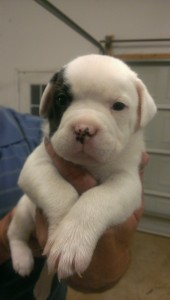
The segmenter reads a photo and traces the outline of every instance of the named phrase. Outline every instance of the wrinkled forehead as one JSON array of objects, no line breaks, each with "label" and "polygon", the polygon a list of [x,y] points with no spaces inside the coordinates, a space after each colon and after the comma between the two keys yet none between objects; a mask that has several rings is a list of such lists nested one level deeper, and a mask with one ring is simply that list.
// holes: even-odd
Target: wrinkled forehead
[{"label": "wrinkled forehead", "polygon": [[116,59],[109,57],[91,55],[93,56],[81,57],[73,61],[66,66],[65,69],[64,75],[66,82],[68,82],[71,87],[72,91],[75,95],[86,93],[95,92],[107,94],[111,93],[120,94],[128,90],[134,86],[134,79],[136,76],[134,72],[132,72],[128,66],[122,62]]}]

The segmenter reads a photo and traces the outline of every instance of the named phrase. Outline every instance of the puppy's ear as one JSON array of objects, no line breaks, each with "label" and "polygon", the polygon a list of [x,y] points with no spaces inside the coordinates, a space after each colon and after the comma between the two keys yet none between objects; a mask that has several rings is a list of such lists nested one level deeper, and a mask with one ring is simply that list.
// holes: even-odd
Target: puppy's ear
[{"label": "puppy's ear", "polygon": [[39,112],[41,116],[46,117],[47,117],[50,106],[52,102],[54,90],[55,88],[55,84],[57,80],[58,76],[58,72],[54,74],[50,81],[47,85],[42,95],[40,103]]},{"label": "puppy's ear", "polygon": [[47,117],[50,105],[52,101],[52,97],[54,88],[54,83],[53,85],[50,81],[50,83],[48,83],[42,95],[40,103],[39,112],[40,116]]},{"label": "puppy's ear", "polygon": [[147,89],[143,82],[139,79],[137,78],[136,84],[138,95],[139,100],[138,109],[138,127],[140,127],[142,128],[146,126],[149,121],[153,118],[156,113],[157,109],[154,101]]}]

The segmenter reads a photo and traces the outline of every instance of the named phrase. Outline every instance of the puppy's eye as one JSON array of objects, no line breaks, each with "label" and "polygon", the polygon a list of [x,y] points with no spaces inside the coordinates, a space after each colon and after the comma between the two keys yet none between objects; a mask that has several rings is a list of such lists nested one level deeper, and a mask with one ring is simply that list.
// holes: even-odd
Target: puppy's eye
[{"label": "puppy's eye", "polygon": [[56,105],[61,106],[59,107],[64,107],[68,106],[69,102],[69,98],[64,94],[60,94],[55,97],[55,101]]},{"label": "puppy's eye", "polygon": [[121,111],[126,108],[126,105],[123,103],[118,101],[114,103],[112,107],[113,110],[117,111]]}]

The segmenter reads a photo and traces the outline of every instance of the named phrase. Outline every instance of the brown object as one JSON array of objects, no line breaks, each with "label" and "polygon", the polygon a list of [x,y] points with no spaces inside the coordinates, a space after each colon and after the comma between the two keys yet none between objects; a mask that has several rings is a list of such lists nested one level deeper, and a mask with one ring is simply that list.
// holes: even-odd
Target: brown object
[{"label": "brown object", "polygon": [[121,59],[125,61],[140,61],[159,60],[157,61],[162,60],[169,60],[170,58],[170,53],[130,53],[132,54],[127,54],[113,55],[117,58]]}]

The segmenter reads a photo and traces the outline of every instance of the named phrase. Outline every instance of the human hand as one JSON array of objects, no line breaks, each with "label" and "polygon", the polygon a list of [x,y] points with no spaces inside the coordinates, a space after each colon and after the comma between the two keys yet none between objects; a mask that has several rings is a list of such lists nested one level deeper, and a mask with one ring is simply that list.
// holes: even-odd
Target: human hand
[{"label": "human hand", "polygon": [[[108,229],[100,239],[95,250],[91,264],[83,275],[83,279],[75,275],[68,279],[68,283],[75,288],[82,291],[97,291],[105,289],[114,284],[122,275],[128,267],[129,259],[129,248],[131,239],[136,229],[138,223],[143,212],[143,198],[142,196],[141,206],[139,210],[133,213],[131,217],[124,223],[118,226]],[[58,159],[58,166],[62,175],[71,183],[73,184],[80,194],[97,184],[92,176],[73,164]],[[48,223],[46,219],[42,214],[40,210],[37,210],[36,223],[36,235],[39,243],[43,250],[47,240]],[[1,234],[0,241],[0,246],[5,254],[4,258],[9,256],[9,251],[7,239],[5,234],[9,225],[12,215],[13,214],[8,214],[0,225],[0,230]],[[140,173],[141,181],[143,181],[143,176],[144,168],[148,160],[148,156],[145,152],[142,157],[140,169]],[[36,243],[36,247],[33,246],[33,250],[39,250]]]},{"label": "human hand", "polygon": [[12,210],[12,211],[5,216],[5,217],[0,220],[0,264],[1,264],[5,261],[10,257],[10,251],[8,242],[7,233],[8,228],[13,216],[14,212],[14,210]]},{"label": "human hand", "polygon": [[[82,292],[101,292],[113,287],[126,271],[128,267],[130,259],[130,247],[132,239],[139,222],[144,210],[144,205],[143,193],[142,191],[141,200],[141,204],[140,208],[131,215],[123,224],[107,229],[106,231],[100,239],[94,252],[92,260],[88,268],[84,273],[82,279],[76,274],[68,279],[67,281],[70,286],[75,289]],[[143,153],[139,170],[139,175],[143,185],[143,178],[145,166],[147,165],[149,158],[148,153]]]},{"label": "human hand", "polygon": [[[58,163],[62,176],[66,178],[70,183],[74,185],[74,186],[80,194],[85,191],[94,186],[98,184],[97,183],[93,177],[88,173],[81,169],[77,166],[63,160],[59,159],[58,160],[57,164]],[[115,234],[115,228],[118,235],[118,239],[123,239],[127,237],[127,232],[131,231],[132,229],[136,229],[139,220],[143,212],[143,194],[142,196],[141,207],[136,211],[134,213],[126,222],[116,227],[108,229],[106,232],[106,234],[113,230]],[[41,210],[37,209],[36,218],[36,234],[38,238],[40,244],[43,249],[45,245],[46,244],[48,231],[48,226],[47,221],[45,217],[42,213]],[[139,169],[139,174],[142,182],[143,184],[143,179],[144,169],[148,162],[149,157],[147,153],[143,153],[141,160],[141,163]]]},{"label": "human hand", "polygon": [[[83,275],[83,278],[81,278],[76,274],[68,279],[68,283],[74,288],[83,292],[96,291],[107,289],[111,285],[115,283],[123,274],[126,270],[128,266],[130,256],[129,251],[130,243],[139,221],[143,212],[143,197],[142,196],[141,206],[127,221],[120,225],[109,229],[106,231],[99,241],[95,251],[90,265]],[[45,245],[47,240],[47,231],[48,225],[45,218],[39,210],[37,213],[37,236],[39,236],[39,241],[43,249]],[[143,177],[144,169],[148,161],[148,156],[145,152],[142,157],[141,164],[139,169],[139,173],[142,181],[143,181]],[[76,166],[72,168],[73,173],[66,175],[69,177],[66,179],[72,183],[72,179],[75,177],[77,181],[74,184],[75,188],[79,188],[79,184],[81,177],[76,176]],[[83,188],[84,191],[89,188],[87,180]],[[93,181],[91,181],[92,186],[98,184]],[[68,172],[69,168],[66,168],[66,172]],[[81,182],[80,186],[82,186]]]}]

